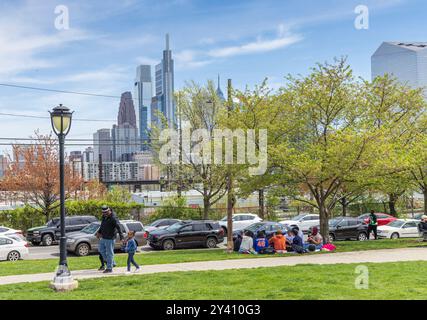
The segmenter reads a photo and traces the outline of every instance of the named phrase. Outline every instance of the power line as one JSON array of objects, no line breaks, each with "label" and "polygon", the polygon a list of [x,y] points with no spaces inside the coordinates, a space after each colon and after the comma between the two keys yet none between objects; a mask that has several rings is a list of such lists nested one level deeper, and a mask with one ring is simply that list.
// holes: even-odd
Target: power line
[{"label": "power line", "polygon": [[[123,98],[120,96],[108,95],[95,93],[87,92],[71,91],[67,90],[53,89],[37,87],[19,85],[4,83],[0,83],[0,86],[7,87],[22,89],[41,91],[53,92],[58,93],[71,94],[88,96],[99,97],[118,99],[119,99]],[[134,100],[138,100],[135,98],[126,98],[124,99]]]},{"label": "power line", "polygon": [[[4,116],[19,117],[26,118],[45,119],[50,119],[50,117],[48,116],[44,116],[26,115],[22,114],[4,113],[0,112],[0,116]],[[86,119],[78,118],[74,119],[73,117],[72,121],[76,121],[93,122],[116,122],[116,120],[106,119]]]}]

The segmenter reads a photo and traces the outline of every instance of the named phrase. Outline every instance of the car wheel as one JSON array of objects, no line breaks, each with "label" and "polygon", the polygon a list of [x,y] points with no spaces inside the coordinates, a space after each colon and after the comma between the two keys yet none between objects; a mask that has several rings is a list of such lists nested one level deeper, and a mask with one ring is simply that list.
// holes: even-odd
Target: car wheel
[{"label": "car wheel", "polygon": [[12,251],[8,254],[7,259],[9,261],[18,261],[20,258],[20,253],[16,251]]},{"label": "car wheel", "polygon": [[363,232],[362,232],[358,234],[357,240],[360,241],[365,241],[369,238],[367,238],[367,234]]},{"label": "car wheel", "polygon": [[391,236],[391,239],[399,239],[399,234],[395,232],[395,234],[394,232]]},{"label": "car wheel", "polygon": [[216,248],[217,244],[217,242],[215,238],[213,237],[209,237],[206,242],[206,247],[209,248]]},{"label": "car wheel", "polygon": [[173,250],[175,248],[175,244],[173,240],[167,239],[169,240],[165,240],[162,245],[164,251],[165,250]]},{"label": "car wheel", "polygon": [[90,251],[90,248],[88,244],[86,243],[82,243],[78,245],[75,251],[76,255],[81,256],[85,256],[89,255]]},{"label": "car wheel", "polygon": [[42,237],[42,242],[44,246],[51,246],[53,242],[53,237],[49,234],[47,234]]},{"label": "car wheel", "polygon": [[334,242],[335,241],[335,237],[334,234],[330,233],[329,236],[329,240],[330,242]]}]

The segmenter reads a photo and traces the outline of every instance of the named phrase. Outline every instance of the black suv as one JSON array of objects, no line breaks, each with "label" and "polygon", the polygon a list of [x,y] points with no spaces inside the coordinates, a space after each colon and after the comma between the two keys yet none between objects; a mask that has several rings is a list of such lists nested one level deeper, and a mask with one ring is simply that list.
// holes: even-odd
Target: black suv
[{"label": "black suv", "polygon": [[329,236],[331,241],[342,240],[349,240],[353,239],[361,241],[364,241],[368,239],[367,225],[364,221],[357,218],[349,217],[335,217],[329,221]]},{"label": "black suv", "polygon": [[[41,243],[46,246],[49,246],[53,244],[53,242],[59,240],[60,234],[60,218],[53,218],[44,226],[37,227],[33,228],[27,230],[26,239],[34,245],[38,245]],[[91,216],[67,216],[65,219],[65,225],[66,233],[71,232],[79,231],[88,225],[93,222],[98,221],[97,217]]]},{"label": "black suv", "polygon": [[211,248],[216,247],[218,243],[222,242],[224,239],[224,232],[218,222],[208,221],[181,221],[170,226],[165,229],[155,230],[148,233],[148,242],[151,247],[155,249],[172,250],[176,248],[190,248],[204,246]]}]

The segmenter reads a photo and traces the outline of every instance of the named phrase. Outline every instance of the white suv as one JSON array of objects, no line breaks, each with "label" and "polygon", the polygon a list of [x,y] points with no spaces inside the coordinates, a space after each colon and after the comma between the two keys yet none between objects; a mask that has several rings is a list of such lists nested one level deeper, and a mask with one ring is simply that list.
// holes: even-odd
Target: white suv
[{"label": "white suv", "polygon": [[[241,230],[252,224],[257,222],[261,222],[262,220],[258,215],[249,213],[240,213],[238,214],[233,214],[233,231],[240,230]],[[223,228],[225,234],[227,234],[227,216],[225,217],[219,221],[220,226]]]},{"label": "white suv", "polygon": [[289,220],[280,221],[280,223],[287,225],[291,227],[294,226],[298,226],[299,229],[304,232],[307,233],[311,227],[317,226],[320,224],[319,215],[315,214],[301,214],[294,217]]}]

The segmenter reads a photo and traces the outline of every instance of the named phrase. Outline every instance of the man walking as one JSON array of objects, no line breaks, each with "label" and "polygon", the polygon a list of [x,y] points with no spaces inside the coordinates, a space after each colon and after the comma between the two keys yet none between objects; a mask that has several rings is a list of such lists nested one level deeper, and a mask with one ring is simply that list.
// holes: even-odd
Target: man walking
[{"label": "man walking", "polygon": [[114,248],[116,236],[116,233],[118,233],[121,241],[123,241],[123,235],[122,235],[117,217],[109,207],[104,205],[102,208],[102,217],[101,224],[100,228],[98,232],[98,237],[100,238],[99,245],[99,251],[107,265],[107,268],[102,273],[111,273],[113,269],[114,257]]},{"label": "man walking", "polygon": [[374,212],[374,210],[371,210],[369,217],[368,228],[368,232],[367,230],[368,236],[368,240],[369,240],[371,232],[373,231],[374,233],[374,237],[376,241],[377,239],[377,218]]}]

